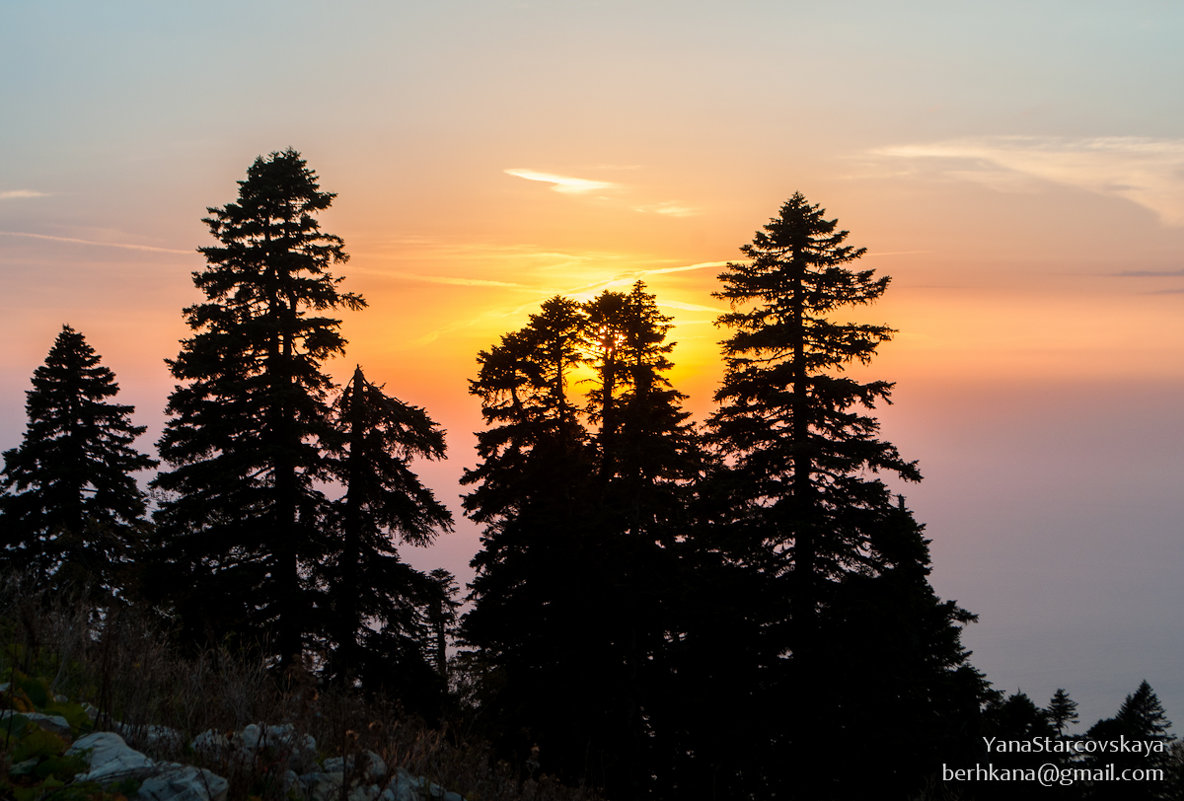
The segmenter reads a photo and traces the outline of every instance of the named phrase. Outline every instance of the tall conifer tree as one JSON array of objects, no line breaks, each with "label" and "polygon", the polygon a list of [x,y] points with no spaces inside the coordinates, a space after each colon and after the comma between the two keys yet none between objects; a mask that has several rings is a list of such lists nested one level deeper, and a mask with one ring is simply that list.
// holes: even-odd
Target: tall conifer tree
[{"label": "tall conifer tree", "polygon": [[695,430],[688,422],[690,414],[681,407],[686,396],[674,389],[666,375],[673,366],[669,356],[676,344],[667,338],[672,318],[660,312],[655,298],[639,280],[628,293],[605,291],[586,304],[589,353],[585,361],[594,370],[593,389],[588,393],[586,411],[591,424],[600,426],[596,438],[599,468],[607,492],[606,503],[619,517],[617,528],[655,541],[669,542],[686,525],[684,488],[702,471],[703,459]]},{"label": "tall conifer tree", "polygon": [[[683,396],[668,385],[669,322],[640,282],[628,293],[606,291],[583,305],[558,297],[546,302],[525,328],[503,337],[500,345],[480,355],[481,371],[472,391],[482,397],[486,418],[493,426],[479,435],[480,464],[464,480],[477,486],[465,501],[471,517],[486,524],[483,550],[475,560],[474,605],[461,630],[469,644],[480,646],[491,672],[485,684],[498,725],[510,724],[522,734],[514,747],[521,752],[536,738],[544,770],[603,786],[624,797],[641,797],[651,786],[656,748],[654,725],[670,695],[668,638],[673,636],[678,540],[685,531],[685,486],[698,475],[702,461],[696,436],[681,406]],[[578,407],[568,382],[578,369],[592,371],[591,388]]]},{"label": "tall conifer tree", "polygon": [[[588,718],[570,713],[579,700],[580,676],[557,668],[582,652],[580,597],[586,581],[584,554],[588,553],[596,522],[589,517],[593,469],[591,447],[570,394],[573,374],[583,356],[584,314],[578,303],[556,296],[546,301],[523,329],[502,336],[500,343],[478,355],[479,371],[469,390],[480,398],[487,429],[478,433],[478,465],[464,474],[461,483],[474,486],[464,500],[467,516],[483,526],[482,549],[472,561],[477,573],[471,585],[472,609],[463,617],[461,640],[480,650],[482,708],[505,749],[524,759],[533,745],[539,745],[552,770],[572,771],[563,737],[581,740]],[[564,734],[560,728],[567,719],[571,725]]]},{"label": "tall conifer tree", "polygon": [[594,371],[586,407],[588,421],[595,431],[601,549],[604,555],[603,579],[597,586],[596,605],[600,612],[602,642],[596,647],[608,666],[601,671],[599,707],[612,715],[599,736],[610,767],[604,778],[615,794],[637,798],[660,786],[669,793],[670,764],[682,755],[685,740],[671,733],[684,721],[689,688],[678,680],[680,648],[692,623],[688,613],[700,588],[695,582],[689,496],[706,463],[699,437],[682,405],[686,396],[674,389],[668,378],[675,343],[668,339],[672,318],[661,313],[655,297],[640,280],[626,293],[605,291],[586,303],[589,352],[584,362]]},{"label": "tall conifer tree", "polygon": [[291,149],[256,159],[239,185],[238,200],[210,210],[205,221],[218,244],[199,248],[209,264],[193,278],[207,300],[184,309],[186,322],[194,332],[168,366],[179,384],[168,399],[171,418],[158,446],[171,469],[158,477],[156,485],[170,494],[157,515],[173,565],[182,572],[167,579],[187,588],[179,603],[183,620],[194,633],[220,637],[232,632],[252,638],[274,629],[279,639],[270,649],[289,666],[302,654],[307,616],[313,604],[307,583],[308,561],[324,551],[317,531],[326,503],[317,481],[331,476],[326,447],[336,439],[327,396],[332,382],[320,367],[325,359],[345,349],[333,311],[364,307],[361,296],[340,290],[341,280],[329,268],[348,259],[341,238],[322,232],[316,215],[329,207],[335,195],[320,190],[316,175],[297,152]]},{"label": "tall conifer tree", "polygon": [[[844,308],[869,304],[881,297],[890,279],[851,267],[866,251],[846,244],[848,234],[800,194],[794,194],[742,250],[748,261],[728,264],[716,296],[733,305],[717,322],[732,331],[723,344],[726,372],[716,398],[721,405],[710,420],[711,437],[724,459],[716,487],[724,533],[718,540],[733,562],[748,568],[754,582],[765,584],[769,599],[785,599],[743,613],[758,616],[764,644],[753,656],[766,663],[760,690],[768,700],[769,719],[781,722],[760,744],[797,757],[796,784],[810,797],[824,799],[841,792],[842,772],[826,771],[826,733],[841,730],[852,698],[834,663],[836,646],[858,662],[875,659],[874,650],[843,639],[854,633],[848,614],[876,597],[891,607],[879,620],[927,649],[920,661],[934,668],[925,678],[899,678],[920,683],[917,694],[926,693],[925,683],[963,667],[967,654],[958,646],[957,628],[970,617],[953,605],[940,608],[927,583],[928,553],[911,513],[895,499],[878,474],[888,473],[910,482],[921,479],[915,463],[904,460],[893,445],[878,437],[879,422],[867,412],[890,398],[891,382],[858,380],[847,372],[849,365],[866,365],[894,331],[884,325],[838,322],[832,316]],[[973,670],[967,675],[972,714],[981,677]],[[929,610],[927,621],[909,619],[908,605]],[[858,672],[845,665],[843,675],[858,683]],[[878,576],[884,579],[869,587],[855,581]],[[906,691],[899,683],[890,689],[893,696]]]},{"label": "tall conifer tree", "polygon": [[26,402],[27,426],[21,446],[3,453],[4,467],[0,477],[0,556],[8,566],[31,572],[41,587],[87,589],[97,598],[110,598],[121,589],[124,578],[117,573],[144,534],[145,497],[132,474],[153,467],[157,462],[134,449],[133,442],[146,428],[131,424],[132,406],[110,402],[119,391],[114,376],[81,334],[66,324],[57,337],[43,365],[35,370]]},{"label": "tall conifer tree", "polygon": [[1058,688],[1054,693],[1046,709],[1049,720],[1056,731],[1058,737],[1063,736],[1067,725],[1079,722],[1078,705],[1063,688]]},{"label": "tall conifer tree", "polygon": [[400,560],[394,544],[430,545],[439,532],[451,529],[451,514],[411,470],[412,458],[442,459],[445,451],[444,432],[421,409],[390,396],[366,380],[360,365],[338,399],[335,417],[344,437],[345,452],[337,459],[336,474],[346,492],[337,504],[333,522],[340,529],[323,564],[333,640],[333,671],[341,678],[357,676],[373,686],[376,676],[414,672],[427,665],[425,650],[432,635],[430,617],[438,594],[438,583]]},{"label": "tall conifer tree", "polygon": [[1144,742],[1144,752],[1118,751],[1107,753],[1092,753],[1085,758],[1085,766],[1101,773],[1109,768],[1118,772],[1161,769],[1165,771],[1166,784],[1154,781],[1096,782],[1082,796],[1093,801],[1173,801],[1178,798],[1179,776],[1173,775],[1173,754],[1164,746],[1147,746],[1149,742],[1158,740],[1166,744],[1170,740],[1169,731],[1172,725],[1160,700],[1147,681],[1143,680],[1134,693],[1127,695],[1116,716],[1097,721],[1086,733],[1086,740],[1115,742],[1121,739]]}]

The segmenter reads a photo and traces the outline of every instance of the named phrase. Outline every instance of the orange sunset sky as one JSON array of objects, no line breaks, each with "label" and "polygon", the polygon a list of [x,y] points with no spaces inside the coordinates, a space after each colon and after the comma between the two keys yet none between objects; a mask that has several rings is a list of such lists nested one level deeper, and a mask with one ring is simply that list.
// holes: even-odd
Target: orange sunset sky
[{"label": "orange sunset sky", "polygon": [[[898,382],[894,406],[881,412],[885,434],[927,477],[905,492],[933,542],[935,588],[982,617],[965,635],[975,663],[1002,690],[1023,689],[1041,704],[1060,686],[1081,701],[1083,722],[1111,714],[1144,677],[1184,723],[1184,581],[1184,468],[1184,99],[1176,87],[1184,68],[1184,7],[1166,2],[937,3],[459,2],[432,3],[6,3],[0,11],[0,336],[0,449],[20,442],[28,380],[64,322],[82,331],[116,374],[152,449],[171,382],[162,360],[177,353],[182,307],[198,299],[189,274],[201,266],[205,207],[229,203],[254,156],[294,146],[338,197],[322,228],[343,237],[352,259],[338,270],[371,307],[343,317],[350,351],[328,367],[340,380],[358,363],[391,393],[424,407],[449,431],[450,460],[422,470],[439,495],[459,512],[459,471],[471,463],[480,405],[466,393],[477,355],[555,293],[584,298],[643,279],[675,322],[674,381],[702,420],[719,376],[714,276],[794,190],[823,205],[868,253],[861,263],[894,278],[882,302],[844,316],[891,324],[899,333],[864,374]],[[448,566],[466,580],[479,533],[465,521],[431,550],[402,552],[420,567]]]}]

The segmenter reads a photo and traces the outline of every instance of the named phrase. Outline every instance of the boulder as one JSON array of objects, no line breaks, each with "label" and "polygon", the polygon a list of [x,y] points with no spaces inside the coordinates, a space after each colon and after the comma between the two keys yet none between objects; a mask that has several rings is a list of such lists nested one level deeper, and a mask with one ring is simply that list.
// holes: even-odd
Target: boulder
[{"label": "boulder", "polygon": [[349,792],[348,801],[376,801],[380,794],[381,788],[375,784],[356,787]]},{"label": "boulder", "polygon": [[152,760],[140,752],[130,748],[118,734],[111,732],[95,732],[75,740],[66,753],[84,755],[88,762],[89,770],[84,774],[79,774],[76,778],[80,781],[95,781],[101,783],[110,783],[127,778],[141,779],[156,772],[156,765]]},{"label": "boulder", "polygon": [[296,771],[308,771],[315,767],[317,747],[316,741],[311,735],[298,733],[292,724],[271,725],[263,727],[251,723],[239,736],[242,745],[254,752],[264,748],[272,749],[273,753],[286,754],[289,768]]},{"label": "boulder", "polygon": [[189,766],[166,763],[159,773],[144,780],[136,796],[134,801],[225,801],[229,787],[228,781],[208,770]]},{"label": "boulder", "polygon": [[[367,750],[360,755],[362,759],[358,762],[362,771],[361,778],[370,783],[378,783],[386,778],[388,770],[386,763],[377,753]],[[353,777],[356,756],[351,754],[348,758],[332,757],[325,760],[323,765],[325,772],[339,772]]]},{"label": "boulder", "polygon": [[179,751],[184,748],[185,742],[183,735],[178,731],[169,727],[158,725],[143,725],[135,726],[115,721],[113,728],[128,741],[134,742],[148,749],[162,749],[170,751]]},{"label": "boulder", "polygon": [[287,768],[297,772],[306,773],[316,768],[316,741],[311,735],[297,733],[291,724],[261,726],[253,722],[230,736],[211,730],[204,731],[195,737],[191,744],[192,748],[206,759],[220,761],[237,761],[243,764],[249,764],[265,753],[268,759],[279,757],[285,760]]},{"label": "boulder", "polygon": [[311,801],[332,801],[340,797],[340,789],[344,780],[343,774],[339,772],[321,772],[317,771],[300,776],[300,783],[303,789],[303,796]]},{"label": "boulder", "polygon": [[84,755],[88,762],[88,771],[75,777],[77,781],[92,781],[106,786],[129,778],[142,781],[135,801],[225,801],[229,787],[227,780],[205,769],[168,762],[157,763],[140,752],[129,747],[119,735],[113,732],[96,732],[77,739],[66,753]]},{"label": "boulder", "polygon": [[444,801],[464,801],[464,797],[457,793],[444,790],[440,785],[430,782],[424,777],[411,775],[400,766],[387,786],[378,797],[378,801],[421,801],[425,799],[440,799]]},{"label": "boulder", "polygon": [[51,715],[35,712],[17,712],[13,710],[2,710],[0,714],[0,723],[6,722],[11,716],[17,715],[47,730],[64,738],[69,739],[72,735],[71,727],[64,717],[57,715]]},{"label": "boulder", "polygon": [[230,741],[226,736],[213,730],[207,730],[198,734],[191,742],[191,749],[205,759],[215,761],[221,761],[230,748]]}]

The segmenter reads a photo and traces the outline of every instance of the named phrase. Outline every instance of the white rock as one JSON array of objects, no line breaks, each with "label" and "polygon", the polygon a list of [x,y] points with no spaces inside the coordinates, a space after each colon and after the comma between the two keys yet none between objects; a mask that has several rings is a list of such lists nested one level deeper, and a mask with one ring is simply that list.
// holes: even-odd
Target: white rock
[{"label": "white rock", "polygon": [[340,791],[344,778],[343,774],[339,772],[314,772],[300,777],[307,798],[311,801],[335,801],[340,795]]},{"label": "white rock", "polygon": [[291,724],[285,724],[281,726],[268,726],[267,731],[267,736],[270,742],[277,745],[282,750],[287,750],[289,767],[297,771],[312,769],[316,765],[317,747],[315,739],[310,735],[297,733]]},{"label": "white rock", "polygon": [[191,743],[193,750],[205,758],[219,761],[231,744],[226,736],[212,730],[207,730],[198,734]]},{"label": "white rock", "polygon": [[385,779],[388,772],[388,767],[380,755],[372,751],[366,751],[365,754],[369,760],[367,768],[367,777],[372,783],[377,783]]},{"label": "white rock", "polygon": [[163,771],[143,781],[136,797],[138,801],[224,801],[228,795],[229,784],[227,780],[205,769],[201,769],[191,766],[168,764]]},{"label": "white rock", "polygon": [[401,767],[398,768],[394,777],[383,792],[382,796],[390,801],[420,801],[424,782],[422,777],[413,777],[405,769]]},{"label": "white rock", "polygon": [[135,726],[119,722],[115,722],[114,726],[115,730],[128,740],[150,748],[163,748],[175,750],[180,750],[184,744],[184,737],[180,732],[169,727],[158,725],[145,725]]},{"label": "white rock", "polygon": [[[377,783],[386,778],[387,772],[387,765],[377,753],[368,750],[363,753],[364,776],[365,780],[371,783]],[[340,772],[348,775],[354,770],[355,756],[351,754],[348,758],[336,757],[330,757],[324,761],[323,765],[325,772]]]},{"label": "white rock", "polygon": [[258,724],[251,723],[246,726],[239,732],[236,738],[241,747],[252,752],[256,751],[260,746],[260,741],[263,736],[263,731]]},{"label": "white rock", "polygon": [[85,754],[89,768],[87,773],[76,776],[78,781],[88,781],[107,782],[125,778],[140,778],[155,772],[155,763],[143,754],[130,748],[119,735],[112,732],[96,732],[80,738],[73,743],[68,750],[67,754]]},{"label": "white rock", "polygon": [[0,714],[0,722],[6,721],[14,715],[19,715],[47,730],[66,738],[72,736],[71,727],[64,717],[57,715],[48,715],[36,712],[17,712],[13,710],[2,710]]},{"label": "white rock", "polygon": [[271,725],[265,727],[252,723],[244,727],[242,731],[234,736],[234,743],[240,750],[241,755],[246,759],[254,759],[261,749],[269,749],[278,754],[287,754],[288,767],[296,771],[307,772],[316,767],[316,741],[311,735],[297,733],[292,724]]},{"label": "white rock", "polygon": [[77,781],[94,781],[104,785],[129,778],[142,780],[136,799],[140,801],[225,801],[229,787],[228,781],[206,769],[166,762],[157,763],[140,752],[129,747],[119,735],[113,732],[97,732],[77,739],[66,753],[85,755],[89,768],[88,772],[75,777]]},{"label": "white rock", "polygon": [[351,790],[348,796],[348,801],[376,801],[380,793],[380,788],[376,785],[361,787],[356,787]]}]

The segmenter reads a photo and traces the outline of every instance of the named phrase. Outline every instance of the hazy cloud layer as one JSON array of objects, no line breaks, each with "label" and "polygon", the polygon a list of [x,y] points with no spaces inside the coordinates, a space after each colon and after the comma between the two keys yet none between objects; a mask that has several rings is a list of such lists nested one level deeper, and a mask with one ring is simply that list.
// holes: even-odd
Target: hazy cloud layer
[{"label": "hazy cloud layer", "polygon": [[999,191],[1031,191],[1044,181],[1126,199],[1153,212],[1166,225],[1184,226],[1184,140],[1155,139],[1134,137],[1056,138],[1011,136],[972,138],[878,148],[871,153],[879,158],[935,167],[948,178],[979,183]]}]

